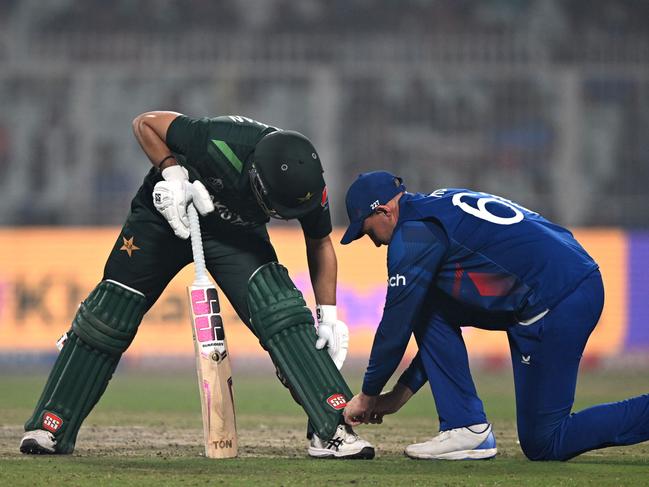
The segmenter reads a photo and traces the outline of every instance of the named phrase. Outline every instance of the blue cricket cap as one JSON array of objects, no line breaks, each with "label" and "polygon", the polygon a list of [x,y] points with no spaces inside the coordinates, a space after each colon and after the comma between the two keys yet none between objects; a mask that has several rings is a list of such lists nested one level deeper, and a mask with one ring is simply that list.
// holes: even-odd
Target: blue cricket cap
[{"label": "blue cricket cap", "polygon": [[371,215],[377,206],[384,205],[398,194],[406,190],[401,178],[386,171],[374,171],[360,174],[347,191],[346,198],[346,208],[350,223],[341,240],[341,244],[348,244],[361,237],[363,223],[366,218]]}]

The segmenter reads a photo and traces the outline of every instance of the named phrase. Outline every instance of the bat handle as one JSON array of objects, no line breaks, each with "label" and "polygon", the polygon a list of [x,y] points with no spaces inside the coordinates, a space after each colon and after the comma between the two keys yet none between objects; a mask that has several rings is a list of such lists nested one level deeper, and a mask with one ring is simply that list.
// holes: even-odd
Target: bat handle
[{"label": "bat handle", "polygon": [[187,208],[187,212],[188,216],[192,251],[195,268],[195,279],[194,284],[199,285],[205,285],[210,283],[206,267],[202,241],[201,232],[198,214],[193,203],[190,203]]}]

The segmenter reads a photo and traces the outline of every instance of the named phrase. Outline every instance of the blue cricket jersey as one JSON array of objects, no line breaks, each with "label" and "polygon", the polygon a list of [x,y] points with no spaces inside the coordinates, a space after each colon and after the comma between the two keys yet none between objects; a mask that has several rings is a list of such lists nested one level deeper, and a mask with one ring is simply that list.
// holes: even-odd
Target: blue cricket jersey
[{"label": "blue cricket jersey", "polygon": [[[388,248],[388,289],[382,319],[377,329],[363,385],[363,393],[370,395],[378,395],[397,367],[404,353],[417,320],[439,301],[435,296],[442,296],[450,306],[503,320],[509,325],[532,318],[552,308],[572,291],[598,266],[568,230],[513,202],[494,195],[463,189],[440,189],[428,195],[405,193],[400,200],[399,218]],[[412,382],[417,389],[426,380],[415,358],[406,382]]]}]

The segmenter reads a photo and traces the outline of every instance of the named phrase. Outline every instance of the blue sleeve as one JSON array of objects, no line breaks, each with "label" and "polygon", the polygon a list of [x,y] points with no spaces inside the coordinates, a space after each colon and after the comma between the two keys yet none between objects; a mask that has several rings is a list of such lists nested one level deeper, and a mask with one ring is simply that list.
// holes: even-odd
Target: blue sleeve
[{"label": "blue sleeve", "polygon": [[430,222],[410,221],[403,224],[396,229],[388,249],[388,289],[382,318],[375,335],[369,362],[365,375],[362,390],[366,395],[378,395],[394,372],[402,358],[412,333],[413,325],[448,246],[445,234],[440,227]]},{"label": "blue sleeve", "polygon": [[428,380],[419,351],[413,359],[408,367],[399,378],[398,382],[406,386],[415,394]]}]

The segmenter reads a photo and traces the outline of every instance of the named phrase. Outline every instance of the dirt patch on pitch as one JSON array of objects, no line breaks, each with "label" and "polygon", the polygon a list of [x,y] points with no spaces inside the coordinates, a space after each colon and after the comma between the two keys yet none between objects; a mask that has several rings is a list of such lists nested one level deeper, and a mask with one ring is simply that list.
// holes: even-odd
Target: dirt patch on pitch
[{"label": "dirt patch on pitch", "polygon": [[[139,426],[119,427],[103,427],[87,426],[80,431],[75,452],[75,456],[128,456],[155,457],[198,457],[203,455],[202,430],[196,429],[179,429],[164,427]],[[305,456],[307,444],[303,431],[293,430],[273,430],[260,428],[256,429],[239,429],[239,457],[274,457],[293,458]],[[18,446],[24,429],[17,426],[0,426],[0,457],[20,456]]]},{"label": "dirt patch on pitch", "polygon": [[[152,426],[97,426],[89,425],[83,427],[80,432],[75,452],[77,456],[128,456],[171,458],[176,457],[198,457],[203,455],[202,430],[173,428],[166,425]],[[271,426],[261,423],[239,426],[239,457],[274,458],[305,458],[308,444],[304,430],[283,424]],[[401,426],[396,422],[375,427],[366,426],[358,429],[359,433],[376,447],[378,456],[402,455],[403,449],[407,444],[424,440],[434,435],[434,431],[426,432],[427,427],[410,424]],[[20,456],[18,445],[23,432],[20,426],[0,426],[0,457]],[[507,428],[505,433],[498,434],[499,448],[501,454],[514,454],[517,448],[515,434]]]},{"label": "dirt patch on pitch", "polygon": [[[76,449],[74,454],[78,456],[131,456],[154,457],[198,457],[203,455],[202,430],[196,429],[179,429],[164,427],[139,426],[119,427],[109,427],[87,426],[80,431]],[[271,428],[239,428],[239,457],[296,458],[305,458],[308,441],[305,437],[305,431],[297,429]],[[390,439],[395,437],[396,431],[385,429],[381,432],[363,432],[363,436],[379,446],[381,454],[400,454],[404,445],[402,436],[398,442]],[[23,432],[22,427],[6,426],[0,428],[0,456],[4,457],[19,456],[18,445]]]},{"label": "dirt patch on pitch", "polygon": [[[148,457],[160,459],[203,456],[202,430],[191,428],[171,428],[166,425],[146,426],[127,426],[121,427],[88,425],[81,429],[74,456],[83,457]],[[304,429],[294,427],[295,420],[281,420],[272,425],[262,421],[247,420],[239,429],[239,458],[305,458],[308,444]],[[358,432],[376,447],[378,457],[402,456],[405,445],[426,440],[435,434],[429,422],[394,420],[388,424],[358,428]],[[519,446],[514,423],[500,421],[496,429],[499,457],[523,457]],[[0,426],[0,459],[21,458],[18,445],[23,432],[22,426]],[[649,447],[646,443],[632,447],[600,450],[587,453],[585,457],[598,457],[612,454],[615,449],[619,455],[645,457],[649,452]]]}]

